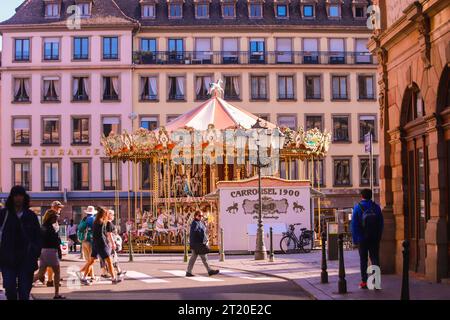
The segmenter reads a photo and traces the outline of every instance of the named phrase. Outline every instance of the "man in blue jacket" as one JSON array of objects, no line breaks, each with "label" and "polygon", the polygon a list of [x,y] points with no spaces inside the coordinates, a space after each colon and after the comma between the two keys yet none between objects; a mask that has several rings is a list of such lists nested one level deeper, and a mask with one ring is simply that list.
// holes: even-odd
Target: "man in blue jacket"
[{"label": "man in blue jacket", "polygon": [[361,278],[360,288],[367,289],[367,281],[368,277],[367,273],[368,263],[368,258],[370,256],[371,264],[379,266],[379,246],[382,235],[384,222],[380,206],[372,201],[372,191],[369,189],[362,189],[361,194],[362,200],[354,206],[351,224],[351,228],[353,240],[353,244],[358,246],[360,258]]}]

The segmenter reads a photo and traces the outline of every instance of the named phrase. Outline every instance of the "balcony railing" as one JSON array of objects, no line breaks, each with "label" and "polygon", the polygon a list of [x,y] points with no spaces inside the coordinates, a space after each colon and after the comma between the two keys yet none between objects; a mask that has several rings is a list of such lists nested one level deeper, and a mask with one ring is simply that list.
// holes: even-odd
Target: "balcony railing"
[{"label": "balcony railing", "polygon": [[371,54],[367,52],[342,52],[320,51],[264,51],[260,52],[238,51],[139,51],[133,52],[133,60],[135,64],[151,65],[172,64],[194,65],[203,64],[223,65],[224,64],[348,64],[376,64]]}]

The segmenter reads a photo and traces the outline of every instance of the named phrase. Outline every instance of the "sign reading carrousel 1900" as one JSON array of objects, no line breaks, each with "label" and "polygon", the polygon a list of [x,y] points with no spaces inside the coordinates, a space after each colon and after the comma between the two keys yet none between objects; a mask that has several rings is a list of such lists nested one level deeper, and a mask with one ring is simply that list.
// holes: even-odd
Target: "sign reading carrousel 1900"
[{"label": "sign reading carrousel 1900", "polygon": [[[242,181],[223,181],[218,183],[220,208],[219,224],[224,230],[224,251],[253,251],[256,243],[256,233],[259,211],[258,179],[254,178]],[[301,223],[301,225],[296,227],[296,234],[299,235],[301,227],[310,229],[311,221],[310,187],[308,181],[292,181],[271,177],[263,177],[261,190],[262,202],[262,217],[264,225],[266,247],[269,248],[269,230],[272,226],[274,239],[274,249],[279,251],[279,240],[290,224]]]}]

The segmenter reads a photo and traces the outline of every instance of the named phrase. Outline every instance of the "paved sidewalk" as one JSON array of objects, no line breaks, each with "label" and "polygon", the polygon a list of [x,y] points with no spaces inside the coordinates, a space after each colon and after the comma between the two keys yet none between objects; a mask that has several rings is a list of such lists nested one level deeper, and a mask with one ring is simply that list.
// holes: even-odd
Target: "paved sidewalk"
[{"label": "paved sidewalk", "polygon": [[[338,261],[328,261],[328,270],[329,284],[320,284],[321,262],[321,251],[314,251],[308,254],[280,255],[275,255],[275,262],[253,260],[253,256],[226,256],[224,262],[219,262],[216,256],[211,257],[211,264],[219,268],[232,268],[254,272],[258,272],[272,276],[276,276],[292,280],[319,300],[399,300],[401,292],[401,276],[397,275],[382,275],[381,282],[382,290],[364,290],[357,288],[360,281],[359,258],[357,251],[345,251],[345,255],[344,259],[348,294],[338,294]],[[416,300],[450,300],[450,284],[437,284],[418,279],[410,278],[410,298]]]}]

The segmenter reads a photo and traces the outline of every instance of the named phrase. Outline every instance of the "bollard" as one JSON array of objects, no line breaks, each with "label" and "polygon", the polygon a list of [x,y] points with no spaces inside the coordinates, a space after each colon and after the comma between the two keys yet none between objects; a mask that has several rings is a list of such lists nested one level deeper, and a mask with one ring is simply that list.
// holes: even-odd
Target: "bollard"
[{"label": "bollard", "polygon": [[324,231],[323,230],[321,234],[322,246],[322,263],[321,270],[322,268],[321,277],[321,283],[323,284],[328,283],[327,263],[326,258],[326,232]]},{"label": "bollard", "polygon": [[128,238],[129,246],[129,262],[133,262],[134,258],[133,257],[133,253],[132,238],[132,234],[130,229],[129,234],[129,240]]},{"label": "bollard", "polygon": [[274,258],[273,241],[273,229],[274,228],[270,227],[270,247],[269,262],[274,262]]},{"label": "bollard", "polygon": [[403,248],[403,272],[402,279],[401,296],[401,300],[410,300],[409,293],[409,253],[410,245],[408,240],[404,240],[402,244]]},{"label": "bollard", "polygon": [[339,234],[338,246],[339,256],[339,275],[338,288],[338,292],[339,294],[343,294],[347,293],[347,286],[345,276],[344,256],[343,243],[343,233]]},{"label": "bollard", "polygon": [[225,261],[224,246],[224,232],[222,227],[221,230],[221,236],[220,249],[220,253],[219,260],[220,262],[224,262]]},{"label": "bollard", "polygon": [[184,236],[184,256],[183,260],[184,262],[188,262],[188,258],[187,241],[187,233],[185,229]]}]

